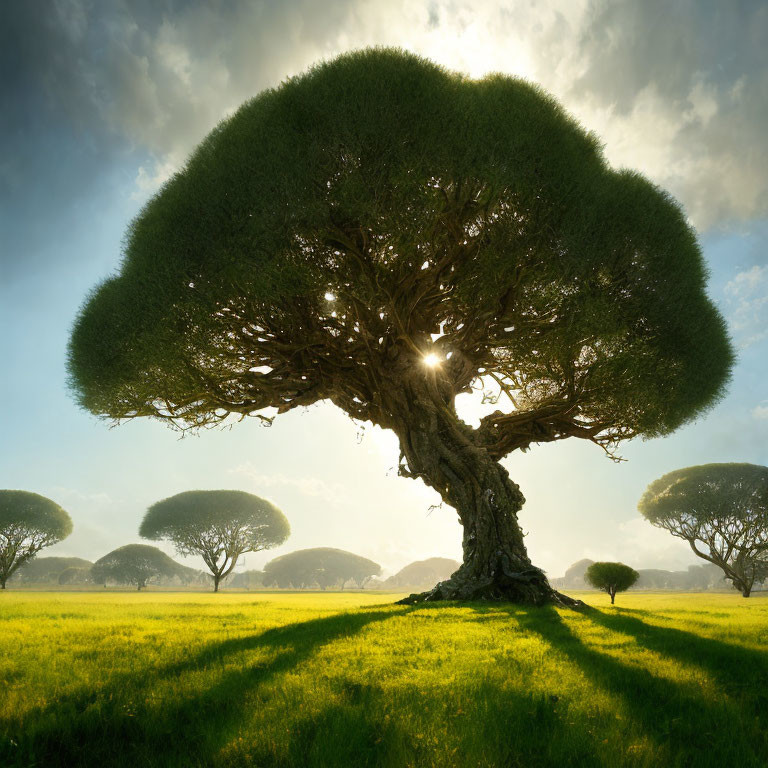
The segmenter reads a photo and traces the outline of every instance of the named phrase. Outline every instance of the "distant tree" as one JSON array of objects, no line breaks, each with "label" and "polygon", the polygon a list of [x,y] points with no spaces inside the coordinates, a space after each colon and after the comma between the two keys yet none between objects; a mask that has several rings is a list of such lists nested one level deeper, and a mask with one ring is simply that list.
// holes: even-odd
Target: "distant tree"
[{"label": "distant tree", "polygon": [[170,578],[176,575],[178,564],[166,554],[157,548],[149,545],[131,544],[114,550],[95,562],[91,571],[93,582],[106,584],[111,581],[120,584],[136,585],[139,591],[152,581],[162,578]]},{"label": "distant tree", "polygon": [[607,592],[610,596],[613,605],[616,593],[627,590],[640,578],[638,572],[623,563],[613,562],[594,562],[587,569],[584,577],[587,582],[597,589]]},{"label": "distant tree", "polygon": [[149,508],[141,524],[139,532],[142,537],[153,540],[165,539],[172,542],[181,556],[200,555],[211,572],[214,583],[214,591],[218,592],[220,581],[231,573],[241,555],[281,545],[290,535],[290,526],[284,514],[270,502],[246,492],[231,490],[211,491],[187,491],[158,502]]},{"label": "distant tree", "polygon": [[563,579],[564,588],[579,589],[586,588],[585,575],[587,568],[595,562],[590,559],[581,559],[570,566],[565,572]]},{"label": "distant tree", "polygon": [[723,587],[725,579],[722,570],[712,563],[705,563],[701,565],[692,565],[688,566],[688,570],[691,588],[695,590],[708,590],[719,587]]},{"label": "distant tree", "polygon": [[649,522],[686,541],[696,555],[721,568],[726,577],[747,598],[754,584],[768,577],[768,467],[742,463],[700,465],[677,470],[667,474],[650,484],[639,502],[639,510]]},{"label": "distant tree", "polygon": [[174,576],[182,585],[199,585],[203,586],[208,584],[210,580],[210,574],[203,570],[182,565],[178,563]]},{"label": "distant tree", "polygon": [[93,564],[90,560],[76,557],[38,556],[23,564],[16,572],[12,578],[13,582],[17,580],[24,583],[56,584],[61,573],[70,568],[84,569],[89,570]]},{"label": "distant tree", "polygon": [[381,570],[380,565],[368,559],[343,550],[332,548],[312,548],[298,551],[281,556],[267,563],[264,569],[264,585],[299,589],[319,586],[322,590],[331,587],[343,587],[349,580],[362,587],[370,577],[380,574]]},{"label": "distant tree", "polygon": [[57,580],[58,584],[64,586],[78,584],[86,584],[91,582],[91,569],[89,568],[68,567],[59,574]]},{"label": "distant tree", "polygon": [[436,557],[413,562],[403,568],[397,573],[387,579],[382,586],[385,588],[394,589],[409,587],[418,588],[438,583],[449,578],[461,566],[457,561],[447,558]]},{"label": "distant tree", "polygon": [[[723,319],[706,294],[706,272],[697,240],[677,202],[635,172],[609,169],[596,135],[587,132],[546,93],[526,81],[498,74],[475,80],[403,51],[377,49],[344,54],[251,99],[213,131],[129,226],[121,271],[91,293],[73,328],[69,352],[70,382],[82,407],[114,421],[150,416],[181,429],[196,429],[247,415],[262,417],[329,400],[353,418],[393,430],[400,444],[399,474],[422,480],[456,510],[464,530],[462,567],[436,588],[405,601],[478,598],[534,603],[565,601],[529,559],[518,517],[525,498],[499,460],[534,444],[572,438],[586,439],[612,454],[622,440],[668,434],[711,407],[724,391],[733,358]],[[456,414],[456,396],[481,387],[500,404],[473,429]]]},{"label": "distant tree", "polygon": [[674,580],[674,576],[673,572],[662,569],[638,569],[638,579],[635,586],[641,589],[659,590],[672,589],[672,583]]},{"label": "distant tree", "polygon": [[18,568],[33,558],[42,549],[66,538],[72,532],[72,522],[67,512],[50,499],[32,492],[20,490],[0,490],[0,589],[6,589],[6,583]]},{"label": "distant tree", "polygon": [[228,583],[230,586],[238,588],[251,589],[263,586],[264,572],[260,570],[251,569],[236,574],[232,574]]}]

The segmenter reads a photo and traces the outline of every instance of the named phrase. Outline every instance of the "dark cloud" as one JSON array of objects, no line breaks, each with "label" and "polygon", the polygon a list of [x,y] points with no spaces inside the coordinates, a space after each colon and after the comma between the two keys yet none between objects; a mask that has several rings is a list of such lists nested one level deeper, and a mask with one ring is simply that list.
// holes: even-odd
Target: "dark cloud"
[{"label": "dark cloud", "polygon": [[139,197],[152,190],[173,167],[177,167],[197,142],[229,111],[254,94],[328,53],[323,41],[338,35],[351,4],[340,0],[325,5],[305,0],[286,2],[185,2],[134,0],[130,2],[89,2],[85,0],[61,0],[49,4],[17,3],[6,6],[0,32],[0,147],[0,210],[3,247],[0,256],[0,279],[9,283],[20,272],[43,269],[55,256],[50,253],[52,240],[67,238],[73,222],[99,216],[99,208],[137,191]]},{"label": "dark cloud", "polygon": [[58,0],[48,3],[7,3],[0,31],[0,142],[0,203],[5,245],[0,266],[4,275],[40,250],[44,232],[29,223],[45,219],[47,228],[65,233],[83,200],[105,200],[119,194],[142,197],[154,190],[218,121],[246,99],[338,51],[374,44],[402,45],[477,75],[488,68],[523,73],[537,78],[604,139],[611,162],[638,168],[677,196],[700,228],[768,217],[768,146],[763,137],[768,124],[767,3],[707,0],[541,3],[519,0],[497,4],[479,4],[465,0],[283,0],[188,0]]},{"label": "dark cloud", "polygon": [[657,181],[668,187],[682,200],[697,223],[704,226],[768,217],[768,145],[764,139],[768,122],[768,4],[746,0],[723,3],[716,0],[644,0],[640,2],[608,2],[602,0],[591,3],[583,23],[576,54],[585,66],[568,90],[570,99],[610,108],[610,117],[627,130],[641,148],[656,156],[651,169]]},{"label": "dark cloud", "polygon": [[0,226],[3,235],[0,253],[0,284],[9,285],[20,274],[44,271],[49,263],[56,260],[55,245],[67,240],[75,221],[98,216],[98,200],[114,195],[117,186],[125,183],[123,164],[129,155],[129,146],[124,136],[108,131],[94,115],[87,81],[80,79],[77,71],[78,47],[76,20],[62,24],[55,4],[16,3],[5,6],[0,32]]}]

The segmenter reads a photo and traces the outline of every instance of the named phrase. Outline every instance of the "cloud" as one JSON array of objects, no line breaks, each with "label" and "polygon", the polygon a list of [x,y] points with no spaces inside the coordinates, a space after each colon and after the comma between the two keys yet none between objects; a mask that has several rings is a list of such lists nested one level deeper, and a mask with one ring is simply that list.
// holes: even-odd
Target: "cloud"
[{"label": "cloud", "polygon": [[60,0],[48,20],[26,13],[27,37],[36,41],[24,64],[52,101],[77,124],[105,129],[150,153],[156,166],[143,164],[136,177],[140,194],[154,190],[217,122],[254,94],[343,51],[373,45],[398,45],[475,76],[497,70],[537,80],[554,93],[585,125],[602,136],[610,162],[636,168],[679,197],[697,227],[721,226],[768,215],[768,146],[763,138],[768,119],[768,71],[764,59],[764,31],[768,22],[768,6],[759,3],[713,4],[684,0],[674,3],[588,1],[537,3],[520,0],[482,5],[464,0],[326,0],[286,0],[280,3],[235,0],[227,4],[152,2],[93,4],[80,0]]},{"label": "cloud", "polygon": [[768,5],[751,3],[715,4],[684,0],[671,4],[656,0],[641,2],[591,2],[578,44],[571,53],[587,64],[564,93],[586,119],[603,116],[595,127],[606,142],[607,155],[613,162],[637,167],[681,199],[696,225],[702,227],[766,216],[768,212],[768,150],[763,136],[768,119],[768,71],[764,57]]},{"label": "cloud", "polygon": [[643,518],[638,516],[618,525],[619,535],[609,546],[601,548],[589,547],[584,550],[583,556],[598,561],[603,560],[623,562],[635,568],[685,569],[688,565],[696,560],[687,544],[679,538],[675,538],[665,531],[654,527]]},{"label": "cloud", "polygon": [[247,478],[256,493],[262,492],[266,489],[283,488],[289,488],[305,496],[321,499],[333,506],[352,504],[354,501],[345,486],[340,483],[329,483],[323,479],[311,476],[289,476],[281,473],[265,474],[251,462],[246,462],[230,470],[231,473]]},{"label": "cloud", "polygon": [[77,489],[60,486],[55,486],[52,490],[52,498],[64,506],[71,505],[85,505],[96,508],[104,508],[114,505],[115,501],[107,494],[102,492],[90,493],[81,491]]},{"label": "cloud", "polygon": [[[760,404],[754,408],[751,412],[753,418],[760,420],[768,420],[768,404],[764,405]],[[764,402],[768,403],[768,401],[764,401]]]},{"label": "cloud", "polygon": [[725,287],[727,316],[737,342],[742,349],[768,338],[768,265],[762,266],[754,265],[749,269],[738,273]]}]

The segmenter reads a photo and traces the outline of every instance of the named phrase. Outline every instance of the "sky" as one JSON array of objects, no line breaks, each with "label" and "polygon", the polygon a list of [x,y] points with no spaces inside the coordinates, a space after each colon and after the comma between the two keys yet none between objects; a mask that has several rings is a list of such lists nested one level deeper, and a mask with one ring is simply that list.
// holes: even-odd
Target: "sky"
[{"label": "sky", "polygon": [[[727,396],[710,412],[667,438],[623,444],[623,463],[613,463],[595,446],[573,439],[536,447],[503,462],[528,499],[520,517],[532,561],[555,577],[580,558],[624,561],[636,567],[680,569],[697,562],[686,544],[647,524],[636,511],[637,500],[651,480],[683,465],[736,461],[768,465],[768,55],[768,3],[744,0],[527,1],[441,0],[188,0],[54,0],[31,3],[12,0],[0,8],[0,488],[19,488],[47,495],[71,513],[75,532],[44,554],[98,558],[117,546],[138,541],[137,526],[150,503],[191,488],[244,490],[273,500],[288,516],[294,532],[282,548],[246,556],[237,570],[260,567],[272,557],[304,547],[333,545],[372,558],[389,574],[416,559],[437,556],[460,558],[461,531],[454,512],[420,482],[396,476],[397,442],[386,432],[354,423],[328,403],[281,415],[269,429],[253,421],[183,439],[158,422],[139,420],[114,428],[79,409],[67,391],[65,361],[69,329],[90,288],[118,268],[125,227],[209,130],[251,96],[344,51],[375,45],[400,46],[475,77],[497,71],[533,80],[552,92],[583,125],[601,136],[610,164],[640,171],[677,197],[697,231],[710,272],[709,293],[726,318],[739,356]],[[477,416],[477,403],[461,395],[458,410],[469,421]]]}]

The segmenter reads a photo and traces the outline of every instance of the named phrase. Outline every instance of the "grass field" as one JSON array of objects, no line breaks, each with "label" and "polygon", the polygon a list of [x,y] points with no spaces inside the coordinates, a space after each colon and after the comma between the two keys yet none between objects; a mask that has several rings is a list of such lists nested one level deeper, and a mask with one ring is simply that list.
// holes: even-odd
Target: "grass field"
[{"label": "grass field", "polygon": [[703,594],[621,594],[612,608],[607,595],[585,594],[593,608],[580,612],[489,605],[402,607],[385,594],[8,593],[0,594],[0,766],[276,766],[357,768],[361,766],[577,766],[744,767],[768,765],[768,598]]}]

